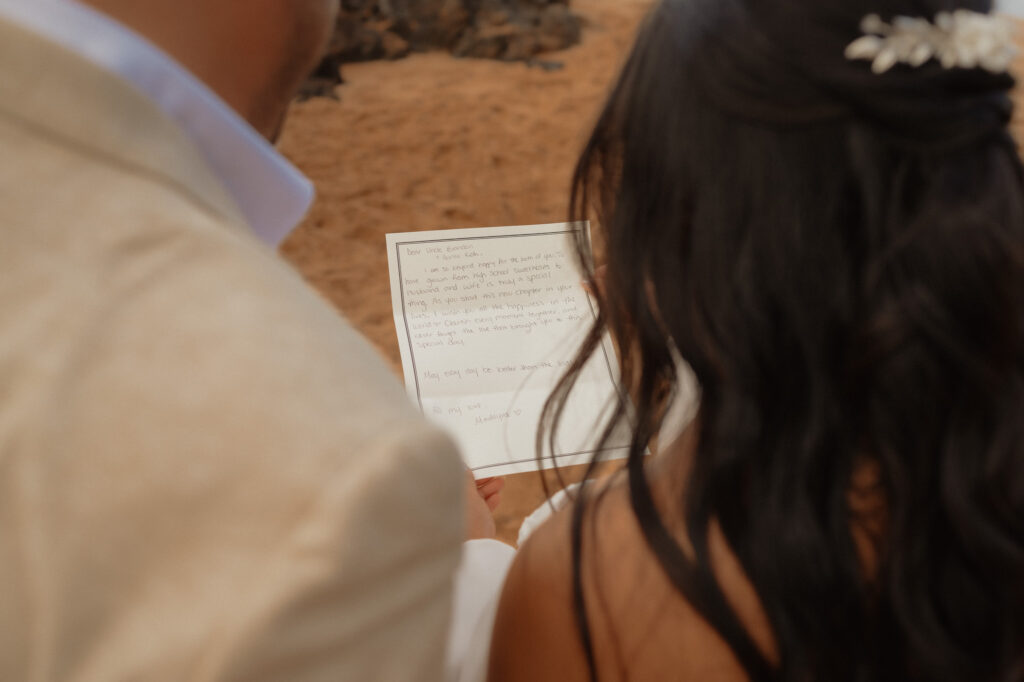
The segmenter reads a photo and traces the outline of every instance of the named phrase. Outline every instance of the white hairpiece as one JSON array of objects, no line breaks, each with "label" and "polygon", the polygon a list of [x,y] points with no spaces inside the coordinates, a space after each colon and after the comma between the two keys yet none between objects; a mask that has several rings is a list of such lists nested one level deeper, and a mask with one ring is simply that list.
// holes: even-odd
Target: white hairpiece
[{"label": "white hairpiece", "polygon": [[876,14],[867,15],[860,24],[864,35],[846,46],[845,55],[848,60],[871,60],[873,73],[882,74],[899,62],[916,68],[932,59],[938,60],[944,68],[982,68],[993,73],[1001,73],[1008,70],[1017,51],[1013,39],[1013,25],[1007,18],[961,9],[950,12],[938,12],[933,23],[926,19],[898,16],[887,24]]}]

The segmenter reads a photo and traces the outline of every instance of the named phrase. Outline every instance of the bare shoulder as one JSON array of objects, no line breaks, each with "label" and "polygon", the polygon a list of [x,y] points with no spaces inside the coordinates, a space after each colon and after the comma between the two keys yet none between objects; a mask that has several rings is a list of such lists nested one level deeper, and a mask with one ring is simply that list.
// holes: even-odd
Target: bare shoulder
[{"label": "bare shoulder", "polygon": [[519,550],[507,577],[500,602],[492,640],[488,679],[492,682],[563,680],[567,682],[589,679],[574,610],[571,541],[572,509],[564,509],[539,528]]},{"label": "bare shoulder", "polygon": [[[722,639],[669,581],[662,567],[649,548],[633,510],[625,477],[619,477],[588,502],[582,525],[581,581],[589,633],[598,678],[646,680],[669,679],[732,682],[745,679],[741,668]],[[590,672],[584,652],[574,596],[571,544],[572,509],[555,514],[523,547],[509,575],[500,606],[492,646],[490,680],[590,680]],[[656,501],[673,529],[672,511],[664,507],[673,487],[666,478],[655,477],[651,482]],[[746,595],[734,585],[722,585],[742,610]]]},{"label": "bare shoulder", "polygon": [[[489,679],[493,682],[524,680],[591,680],[584,646],[572,563],[572,527],[577,503],[557,513],[531,536],[520,550],[507,579],[498,612],[492,644]],[[635,589],[645,581],[640,556],[646,548],[632,515],[625,478],[620,476],[607,483],[585,503],[581,531],[582,542],[580,580],[588,633],[599,675],[605,679],[613,670],[622,673],[622,640],[617,631],[629,632],[634,627],[636,613],[622,607],[637,595],[647,604],[654,596],[647,585],[639,595]]]}]

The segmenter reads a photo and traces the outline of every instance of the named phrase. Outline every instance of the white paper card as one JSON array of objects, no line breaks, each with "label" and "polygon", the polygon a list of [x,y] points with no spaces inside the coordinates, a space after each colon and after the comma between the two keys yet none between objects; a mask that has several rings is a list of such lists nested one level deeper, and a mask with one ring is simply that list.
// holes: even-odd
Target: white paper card
[{"label": "white paper card", "polygon": [[[575,227],[566,223],[547,225],[387,234],[387,243],[393,307],[407,390],[424,414],[451,433],[460,446],[465,461],[477,478],[537,470],[536,435],[542,406],[573,357],[596,314],[591,300],[582,287],[572,243]],[[606,339],[582,374],[568,402],[554,447],[558,466],[588,462],[594,455],[600,426],[616,395],[614,350]],[[625,456],[625,442],[620,438],[601,458]],[[553,464],[550,456],[543,457],[544,468]]]}]

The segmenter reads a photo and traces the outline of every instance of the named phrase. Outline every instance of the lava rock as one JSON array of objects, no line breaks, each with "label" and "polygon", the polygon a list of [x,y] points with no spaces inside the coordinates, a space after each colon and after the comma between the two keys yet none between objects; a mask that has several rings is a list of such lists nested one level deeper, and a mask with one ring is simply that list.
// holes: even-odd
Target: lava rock
[{"label": "lava rock", "polygon": [[441,49],[460,57],[530,62],[538,54],[564,49],[578,43],[581,37],[582,21],[569,9],[569,0],[343,0],[336,27],[324,60],[304,88],[299,97],[324,96],[337,97],[333,87],[342,82],[340,68],[343,63],[369,60],[402,58],[411,52]]}]

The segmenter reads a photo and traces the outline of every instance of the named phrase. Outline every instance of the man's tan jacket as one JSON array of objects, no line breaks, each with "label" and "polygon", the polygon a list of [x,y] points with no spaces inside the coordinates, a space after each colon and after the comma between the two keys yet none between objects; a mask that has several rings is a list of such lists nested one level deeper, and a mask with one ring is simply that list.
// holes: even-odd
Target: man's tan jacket
[{"label": "man's tan jacket", "polygon": [[269,250],[257,242],[189,139],[129,85],[39,38],[0,20],[0,678],[3,682],[161,680],[187,681],[440,680],[451,592],[462,536],[462,467],[450,441],[425,423],[408,403],[399,384],[363,339]]}]

